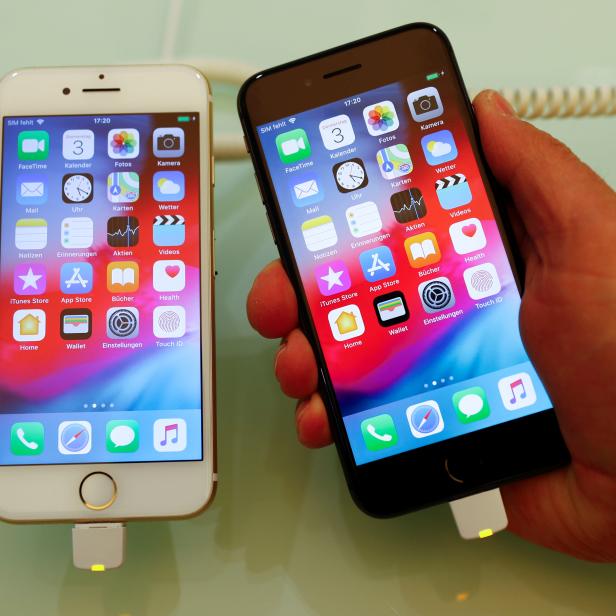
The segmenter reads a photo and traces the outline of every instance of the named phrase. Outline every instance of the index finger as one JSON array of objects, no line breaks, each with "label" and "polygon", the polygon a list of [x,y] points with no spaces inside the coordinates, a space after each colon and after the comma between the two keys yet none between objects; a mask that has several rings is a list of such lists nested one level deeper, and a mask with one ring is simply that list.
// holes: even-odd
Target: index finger
[{"label": "index finger", "polygon": [[285,336],[298,325],[298,312],[296,296],[290,281],[280,261],[276,260],[269,264],[258,274],[248,295],[247,304],[248,319],[253,328],[266,338],[277,338]]}]

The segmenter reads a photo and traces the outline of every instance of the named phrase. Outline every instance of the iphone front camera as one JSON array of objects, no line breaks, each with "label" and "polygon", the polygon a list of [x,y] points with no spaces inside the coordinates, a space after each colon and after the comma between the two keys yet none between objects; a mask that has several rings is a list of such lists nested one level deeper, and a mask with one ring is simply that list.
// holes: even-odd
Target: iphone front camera
[{"label": "iphone front camera", "polygon": [[105,75],[101,73],[101,74],[98,75],[98,78],[102,80],[103,79],[105,78]]},{"label": "iphone front camera", "polygon": [[71,88],[65,87],[62,91],[64,95],[69,95],[71,90],[69,89]]}]

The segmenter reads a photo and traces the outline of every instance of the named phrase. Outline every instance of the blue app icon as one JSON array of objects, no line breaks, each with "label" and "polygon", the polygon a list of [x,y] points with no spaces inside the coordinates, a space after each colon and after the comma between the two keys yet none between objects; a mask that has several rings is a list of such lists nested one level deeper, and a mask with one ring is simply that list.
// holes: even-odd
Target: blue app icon
[{"label": "blue app icon", "polygon": [[153,179],[153,193],[155,201],[161,201],[165,202],[174,201],[179,201],[185,198],[185,181],[183,172],[179,171],[161,171],[155,173]]},{"label": "blue app icon", "polygon": [[472,196],[469,184],[464,174],[459,173],[436,180],[435,185],[436,193],[440,204],[442,208],[447,210],[456,208],[468,204],[472,200]]},{"label": "blue app icon", "polygon": [[159,215],[154,217],[153,228],[153,241],[156,246],[179,246],[184,244],[185,240],[185,217],[178,215]]},{"label": "blue app icon", "polygon": [[379,246],[362,252],[359,257],[363,273],[366,280],[370,282],[376,282],[394,276],[396,272],[396,267],[391,250],[386,246]]},{"label": "blue app icon", "polygon": [[73,263],[66,263],[62,265],[60,276],[60,287],[62,292],[66,294],[83,294],[91,292],[93,287],[93,269],[91,264],[86,262],[75,262]]},{"label": "blue app icon", "polygon": [[421,143],[426,160],[431,166],[439,165],[452,160],[456,158],[458,153],[452,133],[448,130],[443,130],[426,135],[421,139]]},{"label": "blue app icon", "polygon": [[305,173],[298,175],[294,175],[289,184],[294,204],[298,207],[307,207],[323,201],[324,195],[322,183],[315,173]]},{"label": "blue app icon", "polygon": [[45,175],[36,173],[30,174],[20,174],[17,176],[16,189],[16,199],[18,204],[29,206],[41,205],[47,202],[48,196],[48,190],[47,179]]}]

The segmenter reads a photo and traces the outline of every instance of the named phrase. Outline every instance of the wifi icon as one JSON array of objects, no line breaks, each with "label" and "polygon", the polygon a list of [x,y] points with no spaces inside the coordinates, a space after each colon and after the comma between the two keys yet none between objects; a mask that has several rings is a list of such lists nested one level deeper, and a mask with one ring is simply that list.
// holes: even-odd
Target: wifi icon
[{"label": "wifi icon", "polygon": [[292,117],[288,119],[289,123],[294,124],[296,120],[296,118],[294,117]]},{"label": "wifi icon", "polygon": [[44,120],[42,119],[37,119],[36,121],[39,126],[43,124],[44,122]]}]

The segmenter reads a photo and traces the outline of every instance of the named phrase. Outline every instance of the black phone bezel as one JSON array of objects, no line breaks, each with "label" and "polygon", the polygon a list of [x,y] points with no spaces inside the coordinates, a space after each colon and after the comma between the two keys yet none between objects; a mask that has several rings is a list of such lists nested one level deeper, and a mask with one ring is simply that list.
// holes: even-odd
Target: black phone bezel
[{"label": "black phone bezel", "polygon": [[[431,23],[413,23],[260,72],[246,81],[238,94],[238,110],[274,240],[298,298],[301,327],[308,337],[320,367],[319,390],[325,402],[336,446],[353,499],[364,512],[377,517],[389,517],[493,488],[506,482],[544,472],[568,464],[570,457],[552,409],[365,464],[356,465],[324,359],[312,321],[281,213],[256,131],[257,126],[379,86],[362,81],[381,45],[390,50],[403,42],[410,43],[411,37],[432,38],[446,54],[460,89],[465,119],[481,173],[513,266],[518,286],[522,292],[523,261],[515,245],[506,213],[495,197],[503,194],[489,172],[480,144],[478,127],[451,44],[443,32]],[[381,86],[405,76],[398,74],[397,79],[381,78]],[[327,79],[322,89],[318,89],[319,79]],[[281,90],[288,93],[281,102]],[[375,82],[373,72],[367,81]]]}]

